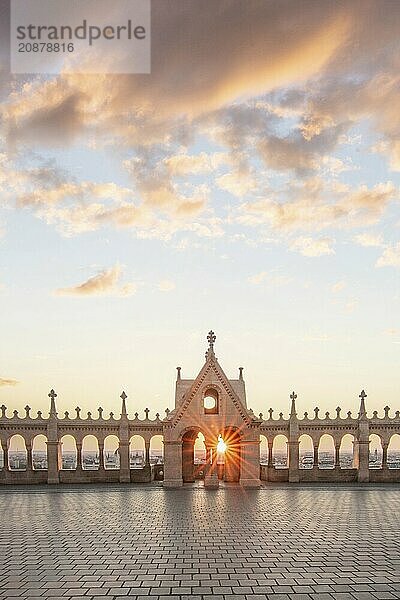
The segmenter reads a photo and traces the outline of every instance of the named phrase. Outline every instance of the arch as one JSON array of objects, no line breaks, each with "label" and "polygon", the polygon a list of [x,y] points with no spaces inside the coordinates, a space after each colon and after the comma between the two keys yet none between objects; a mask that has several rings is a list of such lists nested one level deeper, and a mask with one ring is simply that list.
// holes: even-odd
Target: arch
[{"label": "arch", "polygon": [[130,466],[131,469],[140,469],[144,468],[145,464],[146,457],[145,448],[145,439],[140,435],[136,434],[132,436],[131,435],[129,448]]},{"label": "arch", "polygon": [[183,483],[192,483],[194,482],[199,471],[205,467],[203,462],[196,463],[195,448],[196,446],[196,455],[198,455],[200,450],[204,448],[204,458],[206,457],[204,439],[204,435],[200,433],[199,429],[194,427],[185,431],[182,437],[182,473]]},{"label": "arch", "polygon": [[319,440],[318,451],[318,467],[321,469],[333,469],[335,466],[335,444],[333,436],[330,434],[326,433],[321,436]]},{"label": "arch", "polygon": [[260,436],[260,464],[263,465],[268,465],[268,440],[266,436],[262,434]]},{"label": "arch", "polygon": [[201,431],[199,431],[197,436],[194,442],[194,464],[204,464],[206,461],[206,454],[205,437]]},{"label": "arch", "polygon": [[312,469],[314,465],[314,446],[312,438],[309,434],[302,434],[299,438],[299,469]]},{"label": "arch", "polygon": [[396,433],[390,437],[388,446],[387,455],[387,464],[388,468],[393,469],[400,469],[400,435]]},{"label": "arch", "polygon": [[38,434],[33,438],[32,445],[32,461],[34,470],[47,470],[48,466],[47,457],[47,437],[43,434]]},{"label": "arch", "polygon": [[104,440],[104,467],[106,470],[111,469],[120,469],[119,438],[115,435],[111,434],[106,436]]},{"label": "arch", "polygon": [[354,455],[354,446],[355,438],[353,434],[347,433],[341,439],[339,453],[339,464],[340,468],[346,469],[350,469],[353,467]]},{"label": "arch", "polygon": [[150,440],[150,464],[163,464],[164,460],[164,439],[163,435],[153,435]]},{"label": "arch", "polygon": [[382,468],[383,455],[383,451],[381,437],[377,434],[369,434],[369,469],[378,469]]},{"label": "arch", "polygon": [[98,439],[92,434],[88,434],[83,438],[82,443],[82,469],[87,470],[99,470],[99,450]]},{"label": "arch", "polygon": [[61,445],[62,470],[75,470],[77,467],[77,452],[76,441],[74,437],[70,434],[66,434],[60,439]]},{"label": "arch", "polygon": [[279,434],[274,437],[272,451],[272,463],[274,468],[278,469],[287,468],[288,464],[288,437],[282,434]]},{"label": "arch", "polygon": [[26,470],[28,466],[27,463],[27,450],[25,440],[23,436],[19,434],[14,434],[9,440],[8,451],[9,469],[15,471]]}]

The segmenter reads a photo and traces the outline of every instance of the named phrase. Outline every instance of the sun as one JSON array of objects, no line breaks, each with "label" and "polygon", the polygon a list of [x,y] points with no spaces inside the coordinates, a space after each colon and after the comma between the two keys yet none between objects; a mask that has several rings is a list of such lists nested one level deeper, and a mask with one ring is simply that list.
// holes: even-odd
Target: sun
[{"label": "sun", "polygon": [[218,438],[217,448],[217,452],[220,453],[225,453],[227,446],[223,439],[222,438],[221,433]]}]

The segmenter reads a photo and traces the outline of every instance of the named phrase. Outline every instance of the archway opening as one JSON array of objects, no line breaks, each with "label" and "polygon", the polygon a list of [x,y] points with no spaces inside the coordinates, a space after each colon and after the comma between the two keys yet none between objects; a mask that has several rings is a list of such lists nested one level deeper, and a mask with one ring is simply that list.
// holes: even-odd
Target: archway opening
[{"label": "archway opening", "polygon": [[76,442],[73,436],[68,434],[63,436],[60,441],[61,441],[62,470],[75,470],[77,467],[77,455]]},{"label": "archway opening", "polygon": [[[186,431],[182,438],[182,473],[183,483],[192,483],[200,476],[204,476],[204,473],[206,454],[204,442],[204,435],[199,433],[198,429],[191,429]],[[200,454],[204,461],[198,462]]]},{"label": "archway opening", "polygon": [[34,470],[47,470],[48,466],[47,459],[47,437],[42,434],[38,434],[34,439],[32,445],[32,461]]},{"label": "archway opening", "polygon": [[8,451],[9,457],[9,469],[15,471],[23,471],[27,469],[27,453],[25,441],[23,437],[19,434],[15,434],[10,438]]},{"label": "archway opening", "polygon": [[388,447],[387,464],[388,468],[393,469],[400,469],[400,434],[393,434],[390,439]]},{"label": "archway opening", "polygon": [[383,452],[382,448],[381,439],[377,434],[371,434],[369,437],[369,469],[382,469]]},{"label": "archway opening", "polygon": [[260,464],[264,466],[268,466],[268,441],[265,435],[260,435]]},{"label": "archway opening", "polygon": [[299,469],[312,469],[314,464],[314,460],[313,441],[310,435],[304,434],[299,437]]},{"label": "archway opening", "polygon": [[120,468],[119,440],[116,435],[110,435],[105,438],[104,443],[104,468],[108,470],[116,469]]},{"label": "archway opening", "polygon": [[339,460],[340,468],[345,469],[349,469],[353,468],[354,454],[354,443],[355,437],[351,434],[346,434],[342,437],[341,441],[339,453]]},{"label": "archway opening", "polygon": [[335,446],[333,437],[329,434],[323,434],[319,440],[318,453],[318,465],[320,469],[333,469],[335,466]]},{"label": "archway opening", "polygon": [[164,439],[162,435],[153,435],[150,441],[150,463],[154,465],[163,464],[164,460],[164,442],[163,444]]},{"label": "archway opening", "polygon": [[145,441],[143,437],[139,435],[135,435],[130,438],[129,457],[130,455],[130,469],[143,469],[145,465]]},{"label": "archway opening", "polygon": [[221,436],[226,447],[223,457],[224,468],[223,473],[223,477],[226,482],[239,482],[241,471],[241,436],[238,430],[234,428],[225,428]]},{"label": "archway opening", "polygon": [[99,470],[99,452],[98,439],[93,435],[88,435],[83,438],[82,449],[82,468],[86,470]]},{"label": "archway opening", "polygon": [[203,400],[204,412],[206,414],[218,414],[219,410],[219,399],[217,390],[210,388],[205,391]]},{"label": "archway opening", "polygon": [[287,447],[288,439],[284,434],[279,434],[275,436],[273,442],[272,455],[272,459],[273,465],[275,469],[280,469],[287,468],[288,459],[287,455],[288,451],[288,445]]}]

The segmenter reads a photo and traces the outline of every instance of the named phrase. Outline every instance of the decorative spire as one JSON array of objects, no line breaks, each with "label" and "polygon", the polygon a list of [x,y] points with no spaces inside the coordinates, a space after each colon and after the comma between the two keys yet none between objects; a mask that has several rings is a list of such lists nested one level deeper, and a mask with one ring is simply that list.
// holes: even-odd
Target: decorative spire
[{"label": "decorative spire", "polygon": [[127,417],[126,400],[127,396],[125,392],[123,390],[120,396],[120,397],[122,400],[122,404],[121,417]]},{"label": "decorative spire", "polygon": [[214,344],[216,340],[216,336],[212,329],[210,331],[207,336],[207,340],[209,344],[208,351],[207,349],[206,355],[206,359],[207,359],[214,356]]},{"label": "decorative spire", "polygon": [[364,417],[366,416],[365,399],[367,396],[366,392],[363,389],[359,395],[360,401],[360,403],[359,418]]},{"label": "decorative spire", "polygon": [[48,397],[51,399],[50,406],[50,417],[52,417],[56,418],[57,416],[55,401],[55,399],[57,396],[56,391],[55,393],[54,389],[51,389],[49,395],[48,393]]},{"label": "decorative spire", "polygon": [[181,380],[181,367],[176,367],[177,373],[177,381]]},{"label": "decorative spire", "polygon": [[239,367],[239,380],[242,381],[243,379],[243,369],[244,369],[243,367]]},{"label": "decorative spire", "polygon": [[297,398],[297,394],[293,391],[291,395],[290,394],[291,404],[290,418],[295,418],[297,415],[295,401]]}]

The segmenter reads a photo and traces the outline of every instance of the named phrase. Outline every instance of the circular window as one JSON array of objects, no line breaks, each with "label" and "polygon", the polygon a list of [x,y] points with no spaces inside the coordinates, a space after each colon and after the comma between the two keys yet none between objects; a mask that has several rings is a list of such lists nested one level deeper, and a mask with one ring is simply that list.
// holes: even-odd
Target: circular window
[{"label": "circular window", "polygon": [[208,410],[211,410],[216,408],[216,398],[212,396],[209,395],[204,398],[204,408]]}]

